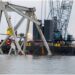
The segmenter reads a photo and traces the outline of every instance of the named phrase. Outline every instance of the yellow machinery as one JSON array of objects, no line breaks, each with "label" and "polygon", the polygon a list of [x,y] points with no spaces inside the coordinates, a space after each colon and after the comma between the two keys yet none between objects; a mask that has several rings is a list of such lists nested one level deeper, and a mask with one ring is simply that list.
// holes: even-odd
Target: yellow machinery
[{"label": "yellow machinery", "polygon": [[11,27],[8,27],[6,34],[12,36],[13,35],[13,31]]}]

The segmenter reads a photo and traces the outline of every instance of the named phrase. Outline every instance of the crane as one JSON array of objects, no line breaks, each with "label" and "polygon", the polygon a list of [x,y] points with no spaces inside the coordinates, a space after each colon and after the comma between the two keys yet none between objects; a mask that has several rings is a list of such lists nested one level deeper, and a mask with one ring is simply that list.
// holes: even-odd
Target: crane
[{"label": "crane", "polygon": [[[55,0],[57,1],[50,0],[49,4],[50,6],[50,11],[48,17],[49,18],[53,19],[53,25],[55,21],[56,20],[57,21],[55,27],[54,31],[55,30],[58,30],[61,34],[65,41],[67,37],[67,30],[70,17],[72,9],[73,4],[73,0]],[[56,19],[54,19],[55,17]],[[55,3],[55,4],[54,5],[54,3]]]},{"label": "crane", "polygon": [[67,36],[67,30],[70,17],[72,8],[73,2],[73,0],[64,0],[62,1],[61,10],[61,14],[62,14],[59,19],[60,25],[60,29],[64,37],[65,40]]}]

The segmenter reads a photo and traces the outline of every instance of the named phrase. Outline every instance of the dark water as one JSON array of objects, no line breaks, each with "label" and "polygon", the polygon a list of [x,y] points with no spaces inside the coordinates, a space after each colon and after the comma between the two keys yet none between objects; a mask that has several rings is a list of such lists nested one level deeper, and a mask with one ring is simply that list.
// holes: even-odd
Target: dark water
[{"label": "dark water", "polygon": [[65,74],[69,73],[67,74],[74,74],[75,72],[75,56],[55,56],[49,57],[45,56],[39,57],[35,57],[28,55],[30,56],[15,56],[11,55],[13,56],[7,55],[0,55],[0,74],[50,74],[48,73],[53,74],[61,74],[61,73]]}]

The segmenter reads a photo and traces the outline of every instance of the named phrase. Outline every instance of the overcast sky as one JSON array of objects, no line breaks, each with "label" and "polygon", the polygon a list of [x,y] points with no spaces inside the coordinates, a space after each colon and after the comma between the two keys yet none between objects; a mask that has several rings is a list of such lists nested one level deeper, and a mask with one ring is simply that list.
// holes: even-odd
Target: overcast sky
[{"label": "overcast sky", "polygon": [[[30,7],[35,7],[36,9],[36,14],[39,19],[41,19],[41,8],[42,0],[4,0],[2,1],[7,1],[11,3],[23,6]],[[74,36],[75,38],[75,0],[73,6],[73,7],[70,19],[68,27],[68,32]],[[19,14],[13,13],[9,13],[10,16],[11,14],[12,20],[12,24],[15,26],[17,22],[18,22],[21,17],[22,16],[17,15]],[[3,15],[1,23],[0,32],[1,33],[5,33],[7,28],[6,29],[7,25],[6,20],[5,21],[4,15]],[[24,26],[26,29],[25,22],[23,22],[21,26],[18,30],[19,33],[24,32],[25,32]],[[47,18],[49,11],[49,2],[48,1],[50,0],[46,0],[47,2],[46,16]],[[30,32],[31,34],[32,30],[32,27],[31,25],[29,33]],[[43,11],[43,16],[45,13],[44,8],[42,9]],[[43,1],[45,5],[45,0],[43,0]],[[0,37],[4,38],[1,36],[0,36]],[[43,17],[45,17],[44,15]]]}]

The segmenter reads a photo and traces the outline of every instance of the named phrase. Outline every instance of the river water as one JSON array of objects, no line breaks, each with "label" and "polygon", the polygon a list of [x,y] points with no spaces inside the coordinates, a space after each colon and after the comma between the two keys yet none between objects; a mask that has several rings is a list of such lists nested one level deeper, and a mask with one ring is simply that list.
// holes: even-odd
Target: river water
[{"label": "river water", "polygon": [[34,57],[30,55],[25,56],[21,56],[7,55],[0,55],[0,74],[74,74],[75,72],[75,56],[54,56],[48,57],[50,56],[44,56]]}]

